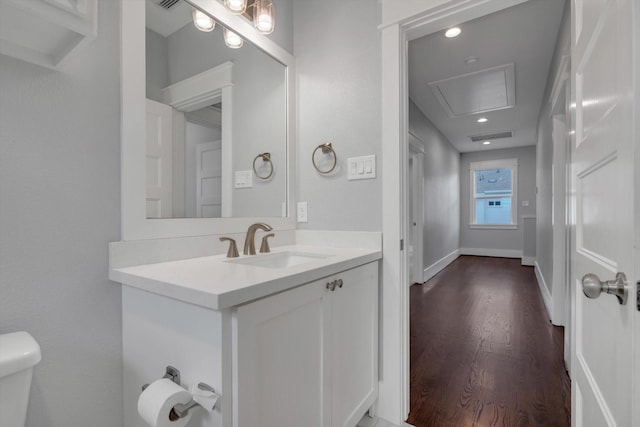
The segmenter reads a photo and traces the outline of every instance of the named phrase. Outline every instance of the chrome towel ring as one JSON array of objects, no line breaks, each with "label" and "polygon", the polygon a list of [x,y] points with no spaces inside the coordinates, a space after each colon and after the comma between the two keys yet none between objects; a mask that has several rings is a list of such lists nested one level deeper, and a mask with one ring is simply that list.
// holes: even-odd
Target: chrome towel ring
[{"label": "chrome towel ring", "polygon": [[[273,175],[274,169],[273,164],[271,159],[271,155],[268,151],[257,155],[253,161],[253,170],[256,176],[260,179],[264,180],[268,180]],[[268,163],[269,167],[269,171],[267,175],[264,171],[261,175],[258,171],[258,169],[256,166],[256,162],[260,157],[263,161],[263,167],[264,163]]]},{"label": "chrome towel ring", "polygon": [[[332,142],[326,142],[328,143],[321,144],[313,151],[312,156],[312,162],[314,167],[319,173],[323,174],[327,174],[333,171],[337,164],[337,155],[335,151],[332,147]],[[319,168],[315,160],[316,153],[319,149],[323,154],[327,155],[331,154],[333,158],[333,162],[330,168],[326,170],[323,170]]]}]

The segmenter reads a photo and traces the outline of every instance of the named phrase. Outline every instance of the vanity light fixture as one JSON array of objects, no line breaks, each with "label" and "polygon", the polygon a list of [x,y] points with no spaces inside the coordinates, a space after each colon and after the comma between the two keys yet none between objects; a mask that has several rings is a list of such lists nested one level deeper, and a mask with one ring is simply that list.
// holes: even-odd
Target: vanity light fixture
[{"label": "vanity light fixture", "polygon": [[194,8],[192,12],[192,16],[194,25],[198,30],[205,32],[211,32],[215,27],[215,21],[210,17],[201,11]]},{"label": "vanity light fixture", "polygon": [[485,117],[482,117],[478,119],[477,122],[480,123],[485,123],[489,120]]},{"label": "vanity light fixture", "polygon": [[253,20],[255,28],[261,33],[265,34],[269,34],[273,32],[275,25],[275,17],[274,8],[272,0],[256,0],[253,5]]},{"label": "vanity light fixture", "polygon": [[243,39],[237,34],[231,31],[226,28],[224,28],[223,34],[225,43],[228,47],[233,49],[237,49],[243,46]]},{"label": "vanity light fixture", "polygon": [[224,3],[227,8],[231,13],[236,14],[242,14],[246,11],[247,5],[247,0],[225,0]]},{"label": "vanity light fixture", "polygon": [[454,38],[460,35],[461,33],[461,29],[458,27],[454,27],[447,29],[445,33],[445,37],[450,38]]}]

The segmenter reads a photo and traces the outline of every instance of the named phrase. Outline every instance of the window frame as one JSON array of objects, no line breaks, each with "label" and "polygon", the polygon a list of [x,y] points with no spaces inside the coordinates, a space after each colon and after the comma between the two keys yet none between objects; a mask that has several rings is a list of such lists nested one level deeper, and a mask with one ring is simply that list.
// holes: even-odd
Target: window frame
[{"label": "window frame", "polygon": [[[518,186],[518,158],[511,158],[509,159],[502,159],[487,161],[470,162],[469,168],[470,178],[470,218],[469,227],[473,229],[518,229],[518,224],[517,220],[518,202],[517,194]],[[512,174],[511,185],[511,224],[480,224],[476,223],[476,200],[486,198],[495,198],[495,196],[486,196],[476,197],[476,172],[482,170],[489,169],[510,169]]]}]

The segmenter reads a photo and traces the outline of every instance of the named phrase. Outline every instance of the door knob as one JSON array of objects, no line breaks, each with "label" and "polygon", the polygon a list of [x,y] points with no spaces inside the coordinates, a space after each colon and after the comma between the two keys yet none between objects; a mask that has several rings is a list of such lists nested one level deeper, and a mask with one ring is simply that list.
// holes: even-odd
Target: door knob
[{"label": "door knob", "polygon": [[621,305],[625,305],[628,297],[628,286],[626,276],[624,273],[618,272],[614,280],[601,281],[597,275],[590,273],[583,276],[582,279],[583,294],[589,298],[596,299],[603,292],[610,294],[615,295]]}]

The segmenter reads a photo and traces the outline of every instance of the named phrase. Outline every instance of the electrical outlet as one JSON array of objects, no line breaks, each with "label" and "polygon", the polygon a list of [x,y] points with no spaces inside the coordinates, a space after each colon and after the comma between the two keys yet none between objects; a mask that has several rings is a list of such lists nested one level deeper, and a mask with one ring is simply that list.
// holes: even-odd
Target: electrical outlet
[{"label": "electrical outlet", "polygon": [[244,171],[235,171],[235,188],[252,188],[252,179],[253,175],[251,170]]},{"label": "electrical outlet", "polygon": [[296,211],[297,213],[297,222],[304,223],[308,222],[308,218],[307,214],[308,210],[308,206],[307,202],[298,202]]}]

